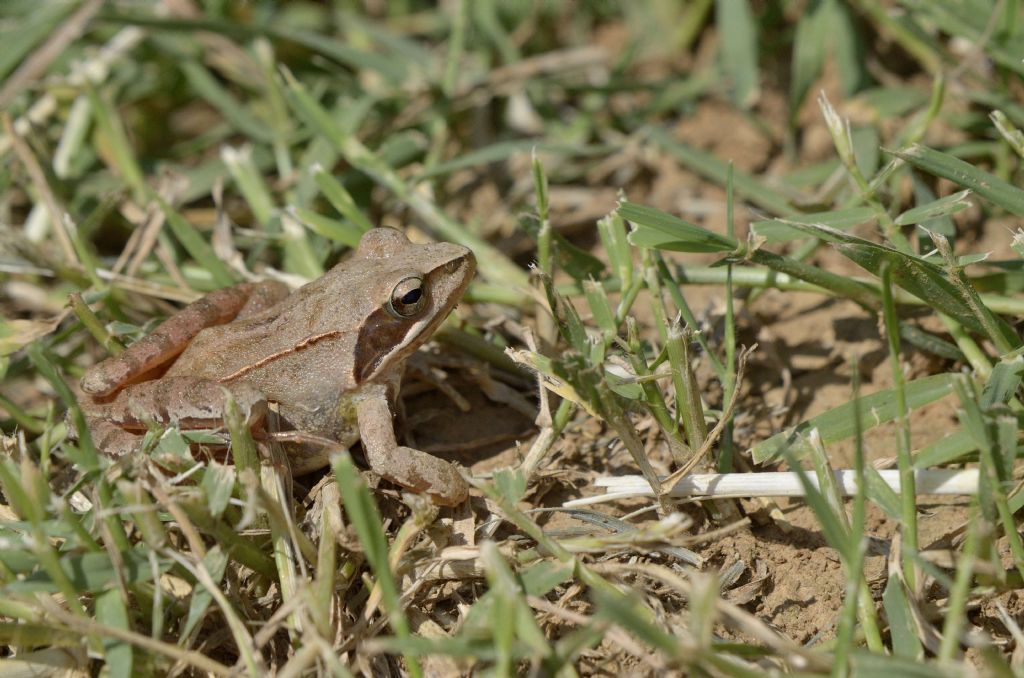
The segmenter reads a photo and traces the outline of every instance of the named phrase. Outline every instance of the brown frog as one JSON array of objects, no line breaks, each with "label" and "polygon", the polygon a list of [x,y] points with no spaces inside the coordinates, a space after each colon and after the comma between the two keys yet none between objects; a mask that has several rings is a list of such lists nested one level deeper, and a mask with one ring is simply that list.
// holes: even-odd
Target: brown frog
[{"label": "brown frog", "polygon": [[451,243],[413,244],[398,230],[379,228],[366,232],[353,256],[312,282],[291,293],[280,283],[246,283],[215,291],[178,312],[125,351],[90,368],[82,379],[83,409],[98,449],[115,457],[137,451],[149,421],[189,429],[219,428],[228,391],[256,427],[272,403],[287,426],[298,433],[285,445],[296,476],[327,465],[330,447],[308,441],[327,438],[347,448],[361,438],[370,467],[383,477],[445,505],[459,505],[469,495],[466,483],[453,465],[421,451],[397,445],[391,416],[405,360],[423,344],[459,301],[475,271],[475,258],[469,249]]}]

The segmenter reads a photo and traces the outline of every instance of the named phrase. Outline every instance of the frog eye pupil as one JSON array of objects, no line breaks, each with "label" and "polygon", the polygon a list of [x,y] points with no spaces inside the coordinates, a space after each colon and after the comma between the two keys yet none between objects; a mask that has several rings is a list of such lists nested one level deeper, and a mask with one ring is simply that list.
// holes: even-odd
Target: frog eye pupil
[{"label": "frog eye pupil", "polygon": [[419,301],[422,295],[421,289],[416,289],[406,293],[401,299],[402,304],[412,305]]}]

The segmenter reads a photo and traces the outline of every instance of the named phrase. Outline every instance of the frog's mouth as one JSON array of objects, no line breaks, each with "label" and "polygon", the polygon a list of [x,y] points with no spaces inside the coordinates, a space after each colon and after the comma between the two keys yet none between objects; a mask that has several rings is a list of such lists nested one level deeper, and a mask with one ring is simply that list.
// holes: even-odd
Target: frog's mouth
[{"label": "frog's mouth", "polygon": [[427,301],[423,311],[414,318],[397,318],[383,306],[371,314],[364,323],[357,340],[353,364],[353,376],[356,383],[361,384],[372,380],[409,356],[426,341],[445,319],[464,293],[475,272],[476,264],[472,253],[452,258],[425,274]]}]

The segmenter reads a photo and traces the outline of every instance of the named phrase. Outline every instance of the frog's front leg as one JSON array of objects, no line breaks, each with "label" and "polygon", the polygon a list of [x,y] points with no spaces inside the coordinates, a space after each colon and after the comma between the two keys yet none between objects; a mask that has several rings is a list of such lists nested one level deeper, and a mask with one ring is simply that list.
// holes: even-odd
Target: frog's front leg
[{"label": "frog's front leg", "polygon": [[228,395],[232,397],[245,417],[247,426],[253,427],[263,419],[267,411],[267,402],[262,392],[253,385],[243,382],[228,384],[190,377],[167,377],[160,379],[127,386],[108,402],[82,403],[94,444],[100,451],[116,458],[138,450],[141,440],[150,423],[178,426],[186,430],[216,429],[222,427]]},{"label": "frog's front leg", "polygon": [[84,392],[97,397],[106,397],[152,370],[174,359],[202,329],[252,315],[271,306],[288,294],[287,286],[277,282],[245,283],[212,292],[182,309],[159,325],[152,332],[133,344],[121,354],[104,360],[87,370],[81,384]]},{"label": "frog's front leg", "polygon": [[370,467],[384,478],[416,492],[424,492],[437,504],[452,506],[462,503],[468,497],[468,486],[454,465],[427,453],[397,444],[392,421],[392,415],[385,388],[359,394],[356,409],[360,436]]}]

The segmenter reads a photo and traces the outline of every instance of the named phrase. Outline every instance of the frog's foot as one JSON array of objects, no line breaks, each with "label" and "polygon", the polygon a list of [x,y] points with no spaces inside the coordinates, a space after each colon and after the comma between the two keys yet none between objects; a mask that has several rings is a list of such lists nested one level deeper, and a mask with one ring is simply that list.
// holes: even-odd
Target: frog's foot
[{"label": "frog's foot", "polygon": [[143,436],[137,433],[131,432],[108,420],[102,419],[88,418],[87,422],[90,434],[94,447],[103,454],[112,458],[116,459],[133,454],[139,450],[142,444]]},{"label": "frog's foot", "polygon": [[360,435],[368,464],[380,476],[415,492],[425,493],[437,504],[451,506],[461,504],[468,496],[468,486],[454,465],[422,451],[397,444],[393,428],[390,409],[386,397],[367,397],[357,402],[357,415]]},{"label": "frog's foot", "polygon": [[244,283],[212,292],[182,309],[162,323],[152,332],[135,343],[118,356],[111,357],[95,365],[87,371],[81,383],[83,390],[91,395],[101,397],[109,396],[119,388],[173,360],[202,329],[227,323],[240,316],[249,316],[264,310],[287,295],[287,288],[281,283],[269,282],[265,283]]},{"label": "frog's foot", "polygon": [[[453,464],[422,451],[403,446],[397,446],[389,457],[386,467],[373,463],[372,457],[369,461],[374,470],[384,478],[415,492],[427,494],[434,503],[444,506],[456,506],[464,502],[468,497],[468,485]],[[367,450],[367,456],[370,457],[369,446],[365,446]]]}]

